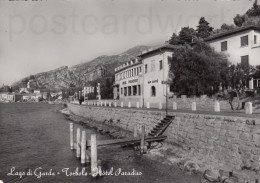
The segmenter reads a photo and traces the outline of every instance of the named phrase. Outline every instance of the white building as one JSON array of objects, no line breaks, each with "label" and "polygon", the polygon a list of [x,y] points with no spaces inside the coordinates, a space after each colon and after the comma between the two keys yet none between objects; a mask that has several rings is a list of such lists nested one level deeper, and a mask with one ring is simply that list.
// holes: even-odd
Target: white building
[{"label": "white building", "polygon": [[[139,102],[142,106],[146,106],[147,102],[149,102],[151,106],[154,105],[158,105],[158,102],[165,103],[166,99],[166,96],[169,92],[169,88],[166,84],[162,84],[163,81],[169,81],[168,75],[169,71],[168,57],[171,57],[175,46],[166,44],[162,46],[154,49],[151,49],[139,55],[137,59],[129,61],[115,69],[114,99],[119,98],[122,102],[130,101],[134,103]],[[166,90],[168,91],[166,95]]]},{"label": "white building", "polygon": [[16,102],[20,101],[21,103],[22,99],[22,95],[21,94],[13,93],[4,92],[0,92],[0,101],[3,101]]},{"label": "white building", "polygon": [[247,65],[249,64],[254,66],[259,65],[260,65],[260,27],[252,26],[247,26],[249,27],[245,27],[234,30],[219,34],[215,35],[214,36],[207,39],[206,40],[216,51],[221,52],[227,55],[229,59],[229,61],[233,64],[241,63],[243,65]]},{"label": "white building", "polygon": [[[84,100],[87,100],[87,95],[95,92],[95,87],[91,86],[85,86],[82,91],[81,91],[84,97]],[[97,97],[98,101],[99,100],[101,99],[100,90],[100,83],[98,83],[96,87]]]}]

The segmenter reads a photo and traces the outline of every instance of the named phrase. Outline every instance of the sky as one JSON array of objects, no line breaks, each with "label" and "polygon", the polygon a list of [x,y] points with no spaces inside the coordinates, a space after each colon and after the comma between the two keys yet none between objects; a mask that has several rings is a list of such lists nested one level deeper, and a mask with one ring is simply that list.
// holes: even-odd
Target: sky
[{"label": "sky", "polygon": [[154,45],[161,44],[170,39],[173,32],[178,33],[182,27],[187,26],[194,28],[198,25],[199,18],[204,16],[213,28],[218,28],[224,23],[231,24],[235,15],[244,13],[253,5],[253,0],[0,0],[0,87],[4,84],[9,85],[27,76],[41,72],[45,72],[63,66],[70,66],[84,62],[90,61],[95,58],[102,55],[108,55],[119,54],[134,46],[143,45]]}]

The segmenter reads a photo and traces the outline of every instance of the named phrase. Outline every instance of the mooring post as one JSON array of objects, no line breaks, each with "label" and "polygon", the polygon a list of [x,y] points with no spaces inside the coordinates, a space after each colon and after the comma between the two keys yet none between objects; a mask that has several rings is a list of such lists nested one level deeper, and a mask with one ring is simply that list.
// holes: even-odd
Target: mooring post
[{"label": "mooring post", "polygon": [[82,131],[81,146],[81,164],[85,164],[86,162],[86,131]]},{"label": "mooring post", "polygon": [[98,172],[97,165],[97,147],[96,138],[96,134],[92,134],[91,137],[91,173],[93,177],[97,176],[97,170]]},{"label": "mooring post", "polygon": [[159,102],[159,107],[157,108],[162,109],[162,104],[163,103]]},{"label": "mooring post", "polygon": [[196,102],[192,102],[192,111],[196,111]]},{"label": "mooring post", "polygon": [[215,113],[216,112],[220,112],[220,105],[219,101],[215,101],[214,108]]},{"label": "mooring post", "polygon": [[135,137],[139,136],[137,134],[137,123],[135,123],[134,128],[134,137]]},{"label": "mooring post", "polygon": [[140,108],[140,106],[139,102],[136,102],[136,108]]},{"label": "mooring post", "polygon": [[245,113],[248,114],[252,114],[253,112],[252,102],[247,102],[245,105]]},{"label": "mooring post", "polygon": [[145,141],[144,143],[145,137],[145,125],[142,125],[142,129],[141,138],[141,146],[140,144],[141,148],[140,146],[141,153],[144,153],[144,147]]},{"label": "mooring post", "polygon": [[177,104],[174,100],[173,105],[173,110],[177,110]]},{"label": "mooring post", "polygon": [[146,108],[150,108],[150,103],[148,101],[146,104]]},{"label": "mooring post", "polygon": [[77,128],[77,137],[76,148],[77,146],[76,153],[76,157],[79,158],[80,158],[80,142],[81,144],[80,139],[80,128]]},{"label": "mooring post", "polygon": [[70,147],[72,151],[74,149],[74,145],[73,132],[73,123],[70,123]]}]

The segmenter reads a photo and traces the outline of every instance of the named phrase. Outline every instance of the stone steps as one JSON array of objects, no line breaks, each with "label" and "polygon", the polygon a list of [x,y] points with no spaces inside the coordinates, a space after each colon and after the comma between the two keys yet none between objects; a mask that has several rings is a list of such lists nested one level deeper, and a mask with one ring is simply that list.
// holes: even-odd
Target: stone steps
[{"label": "stone steps", "polygon": [[165,118],[152,129],[150,133],[147,134],[150,136],[151,136],[155,137],[161,135],[166,129],[170,124],[175,117],[176,116],[166,116]]}]

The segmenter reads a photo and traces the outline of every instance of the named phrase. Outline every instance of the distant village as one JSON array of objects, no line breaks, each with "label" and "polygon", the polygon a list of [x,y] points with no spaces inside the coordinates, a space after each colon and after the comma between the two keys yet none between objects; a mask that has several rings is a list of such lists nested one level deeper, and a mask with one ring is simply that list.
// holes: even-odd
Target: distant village
[{"label": "distant village", "polygon": [[82,96],[82,101],[88,99],[87,95],[92,94],[96,93],[96,99],[101,99],[100,94],[100,84],[98,83],[95,90],[95,87],[91,86],[84,87],[82,91],[76,92],[71,96],[66,97],[64,91],[62,90],[54,92],[52,90],[46,89],[32,89],[30,85],[30,79],[27,83],[27,87],[23,87],[19,88],[19,91],[11,92],[10,93],[11,87],[7,85],[3,85],[2,87],[2,91],[0,91],[0,103],[19,102],[33,102],[54,101],[63,101],[65,100],[72,101],[76,98],[80,98],[79,95]]}]

